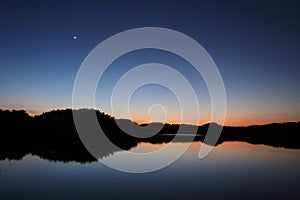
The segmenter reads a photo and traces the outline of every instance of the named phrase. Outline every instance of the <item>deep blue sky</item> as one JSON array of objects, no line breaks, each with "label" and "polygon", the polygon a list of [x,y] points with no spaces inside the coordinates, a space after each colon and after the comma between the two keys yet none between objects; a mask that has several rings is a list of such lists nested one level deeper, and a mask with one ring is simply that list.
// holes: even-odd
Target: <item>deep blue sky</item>
[{"label": "deep blue sky", "polygon": [[[300,121],[300,11],[300,3],[296,1],[166,1],[66,1],[0,1],[0,107],[11,109],[25,109],[33,114],[42,112],[50,109],[71,107],[73,83],[77,72],[83,60],[92,49],[102,41],[115,34],[128,29],[151,26],[168,28],[176,30],[188,35],[200,43],[212,57],[221,72],[226,89],[228,101],[228,113],[227,124],[237,125],[242,124],[265,123],[275,121]],[[139,52],[134,52],[117,60],[111,69],[103,83],[99,88],[99,94],[97,104],[102,110],[109,112],[107,101],[107,96],[116,78],[120,76],[131,66],[154,61],[170,65],[184,73],[192,80],[195,87],[199,85],[197,96],[206,100],[205,87],[182,60],[171,54],[165,52],[146,50]],[[172,95],[162,98],[148,97],[151,93],[168,94],[164,89],[155,87],[141,88],[141,93],[137,93],[133,102],[134,114],[140,117],[140,121],[147,120],[139,115],[146,112],[144,107],[159,100],[172,104]],[[147,97],[143,97],[143,88]],[[79,37],[74,41],[73,36]]]}]

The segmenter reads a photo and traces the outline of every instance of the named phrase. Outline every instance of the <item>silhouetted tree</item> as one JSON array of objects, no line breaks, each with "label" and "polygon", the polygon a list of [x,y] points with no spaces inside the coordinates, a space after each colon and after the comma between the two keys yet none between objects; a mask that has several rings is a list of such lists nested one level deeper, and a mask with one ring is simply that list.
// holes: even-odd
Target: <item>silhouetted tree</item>
[{"label": "silhouetted tree", "polygon": [[[0,110],[0,160],[7,159],[20,159],[24,156],[29,153],[40,156],[42,158],[51,160],[70,161],[89,162],[110,154],[116,151],[127,150],[135,146],[140,142],[162,143],[172,141],[180,126],[177,124],[162,124],[158,123],[144,124],[139,125],[142,127],[149,125],[154,127],[162,125],[162,129],[155,135],[148,138],[137,138],[127,134],[120,129],[113,117],[97,110],[87,109],[82,109],[76,110],[66,109],[64,110],[55,110],[32,117],[27,114],[25,110]],[[276,123],[259,126],[237,127],[224,127],[217,144],[227,141],[243,141],[255,144],[264,144],[276,147],[295,148],[300,148],[300,122],[291,122],[287,123]],[[105,135],[101,136],[103,140],[99,141],[99,151],[96,158],[91,155],[82,143],[76,129],[73,119],[73,112],[83,116],[96,115],[98,121]],[[197,127],[189,125],[183,125],[184,129],[184,133],[189,133],[189,130],[197,130],[197,135],[194,140],[199,141],[203,141],[209,126],[218,127],[218,124],[217,123],[207,124]],[[174,142],[185,142],[187,137],[180,137]],[[133,123],[129,120],[120,120],[118,121],[127,124]],[[109,139],[110,142],[105,142],[104,137]],[[112,141],[115,145],[111,145]]]}]

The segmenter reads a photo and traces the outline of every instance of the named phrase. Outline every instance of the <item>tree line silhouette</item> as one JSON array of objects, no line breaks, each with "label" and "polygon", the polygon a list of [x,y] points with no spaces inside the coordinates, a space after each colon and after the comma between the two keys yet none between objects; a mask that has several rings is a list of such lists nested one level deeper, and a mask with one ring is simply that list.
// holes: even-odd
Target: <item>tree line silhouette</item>
[{"label": "tree line silhouette", "polygon": [[[67,109],[63,110],[55,110],[34,116],[30,116],[23,110],[0,110],[0,160],[9,159],[20,159],[29,154],[36,155],[44,159],[55,161],[66,161],[91,162],[120,150],[128,150],[136,146],[139,142],[160,143],[165,143],[173,140],[180,126],[177,124],[162,124],[158,123],[144,124],[138,125],[142,127],[149,125],[154,127],[161,126],[162,128],[158,133],[153,136],[144,138],[137,138],[126,133],[119,128],[118,123],[133,123],[129,120],[123,119],[117,119],[98,110],[86,109],[82,109],[76,110]],[[275,147],[280,147],[296,149],[300,149],[300,122],[289,122],[285,123],[276,123],[264,125],[258,125],[242,127],[233,127],[227,126],[223,127],[222,133],[216,145],[220,144],[227,141],[242,141],[254,144],[263,144]],[[77,112],[77,114],[82,114],[95,113],[98,121],[106,137],[116,145],[99,141],[99,150],[96,158],[90,154],[83,144],[77,132],[73,119],[73,112]],[[184,125],[183,134],[187,132],[187,137],[184,136],[176,137],[175,142],[182,142],[189,141],[188,136],[189,130],[197,129],[197,134],[195,138],[191,138],[195,141],[203,141],[210,124],[205,124],[201,126]],[[220,126],[212,122],[211,126]]]}]

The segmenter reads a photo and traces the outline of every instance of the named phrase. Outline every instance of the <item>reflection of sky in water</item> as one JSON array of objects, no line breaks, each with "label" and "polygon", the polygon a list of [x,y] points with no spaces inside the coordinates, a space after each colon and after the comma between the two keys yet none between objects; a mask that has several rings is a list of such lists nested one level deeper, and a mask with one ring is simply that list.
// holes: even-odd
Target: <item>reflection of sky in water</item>
[{"label": "reflection of sky in water", "polygon": [[[27,156],[21,161],[0,161],[1,170],[0,175],[0,197],[14,197],[23,198],[35,196],[53,198],[58,197],[73,198],[111,198],[115,197],[140,198],[144,199],[181,197],[188,198],[223,198],[240,197],[252,199],[257,198],[283,197],[287,198],[299,196],[300,192],[298,188],[300,184],[300,150],[278,149],[262,145],[254,145],[238,142],[230,142],[217,146],[211,154],[203,160],[199,160],[197,156],[201,143],[195,142],[184,156],[167,168],[152,173],[142,174],[127,174],[110,169],[100,163],[79,164],[74,162],[68,163],[43,161],[34,156]],[[144,143],[131,150],[135,152],[144,152],[160,148],[161,144],[156,145]],[[116,152],[111,158],[122,158],[122,152]],[[182,143],[176,143],[179,147]],[[127,158],[123,158],[125,163]]]}]

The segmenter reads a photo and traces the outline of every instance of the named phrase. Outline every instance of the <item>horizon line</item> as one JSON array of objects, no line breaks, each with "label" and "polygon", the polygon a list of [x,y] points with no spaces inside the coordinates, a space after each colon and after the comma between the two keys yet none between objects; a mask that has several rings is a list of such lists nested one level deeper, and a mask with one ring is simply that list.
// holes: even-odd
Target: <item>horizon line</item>
[{"label": "horizon line", "polygon": [[75,109],[69,108],[59,108],[53,109],[46,111],[41,112],[38,114],[33,114],[28,111],[24,109],[10,109],[4,108],[6,109],[0,108],[0,111],[11,111],[9,112],[16,111],[23,111],[31,117],[34,117],[42,115],[46,113],[54,111],[75,110],[93,110],[98,111],[101,113],[103,113],[112,117],[116,120],[129,120],[139,125],[146,124],[157,123],[175,125],[181,125],[198,126],[198,127],[213,123],[223,127],[242,127],[261,126],[274,124],[293,123],[300,123],[300,120],[296,121],[283,121],[281,122],[277,121],[266,123],[257,124],[237,125],[225,125],[227,123],[224,123],[224,125],[221,125],[219,123],[211,121],[208,121],[204,123],[195,125],[196,124],[180,123],[172,123],[155,121],[149,122],[145,122],[139,123],[131,119],[125,118],[118,118],[110,114],[100,110],[101,109],[89,108],[79,108]]}]

